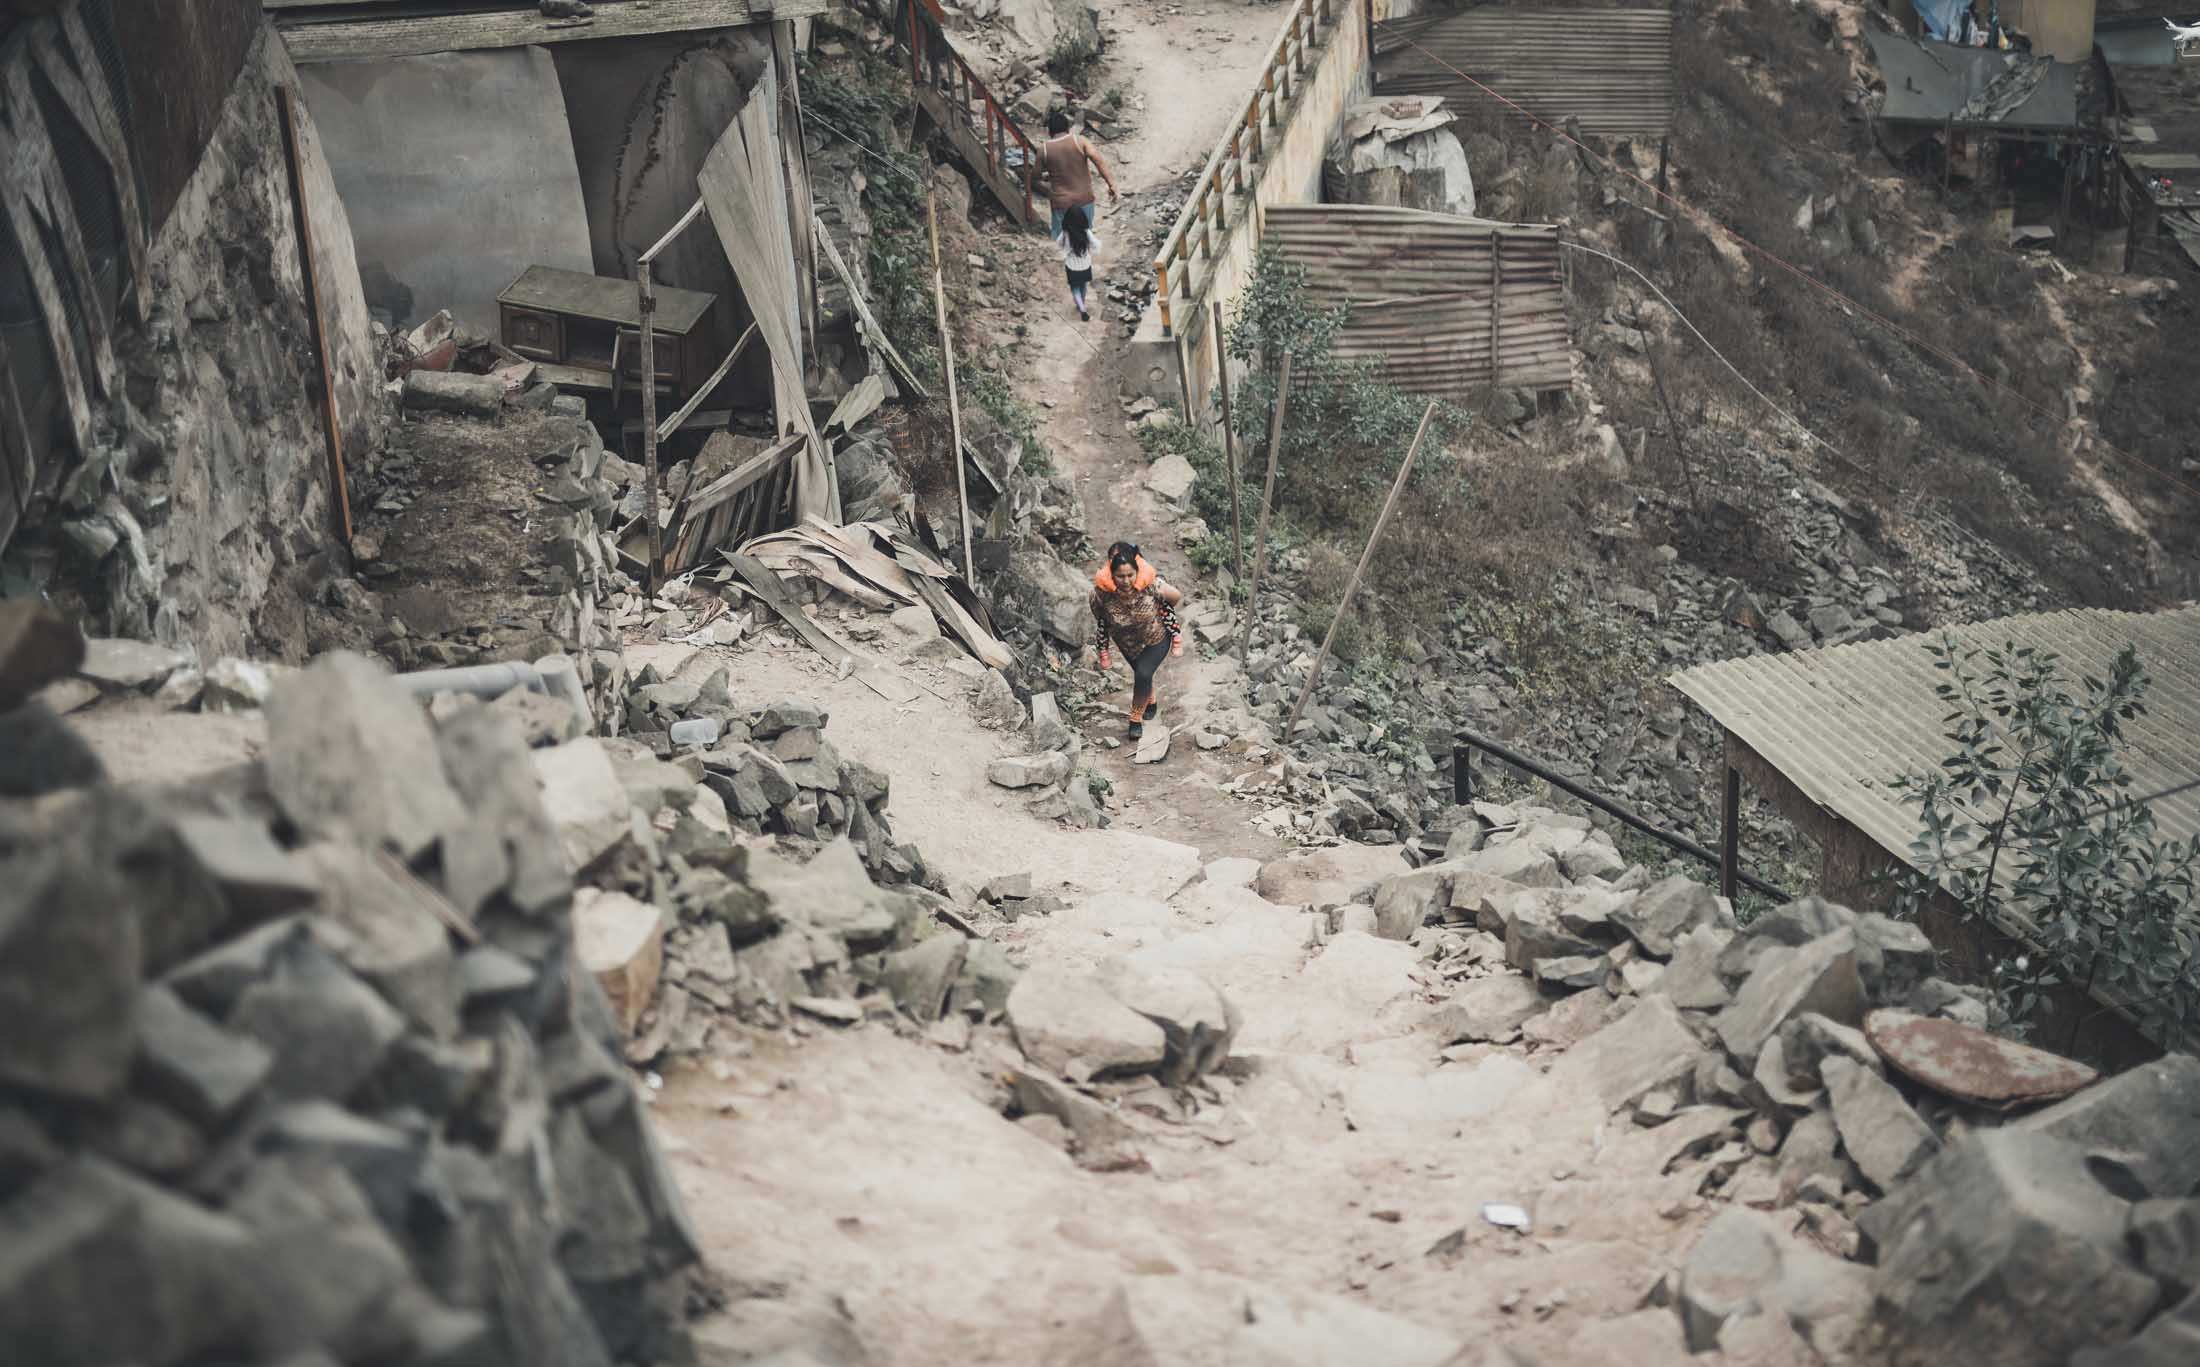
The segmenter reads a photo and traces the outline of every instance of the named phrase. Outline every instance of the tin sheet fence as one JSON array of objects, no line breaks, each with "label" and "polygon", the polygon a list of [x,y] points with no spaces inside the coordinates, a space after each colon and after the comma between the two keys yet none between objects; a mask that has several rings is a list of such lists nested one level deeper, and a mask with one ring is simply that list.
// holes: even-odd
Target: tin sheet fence
[{"label": "tin sheet fence", "polygon": [[1671,130],[1673,101],[1673,12],[1668,8],[1602,8],[1485,6],[1461,12],[1417,16],[1374,24],[1374,87],[1377,94],[1439,94],[1461,109],[1493,108],[1517,119],[1519,112],[1496,102],[1483,86],[1554,126],[1572,117],[1587,136],[1663,138]]},{"label": "tin sheet fence", "polygon": [[1350,305],[1334,354],[1341,360],[1373,362],[1388,382],[1415,394],[1461,401],[1493,386],[1551,390],[1570,389],[1574,371],[1559,234],[1555,226],[1502,224],[1380,205],[1272,205],[1264,212],[1268,244],[1306,271],[1309,301],[1322,308]]}]

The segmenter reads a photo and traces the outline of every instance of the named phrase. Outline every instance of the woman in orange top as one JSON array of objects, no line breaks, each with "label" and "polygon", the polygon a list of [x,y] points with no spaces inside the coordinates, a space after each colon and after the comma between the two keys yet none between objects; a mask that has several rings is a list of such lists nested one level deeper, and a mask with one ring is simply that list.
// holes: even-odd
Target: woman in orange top
[{"label": "woman in orange top", "polygon": [[1181,640],[1175,610],[1182,599],[1181,592],[1161,579],[1134,543],[1118,541],[1108,548],[1108,562],[1095,576],[1091,605],[1095,620],[1099,666],[1109,669],[1111,644],[1120,647],[1134,674],[1134,689],[1130,705],[1128,734],[1133,740],[1142,736],[1143,723],[1159,711],[1154,689],[1155,676],[1164,659],[1181,653]]}]

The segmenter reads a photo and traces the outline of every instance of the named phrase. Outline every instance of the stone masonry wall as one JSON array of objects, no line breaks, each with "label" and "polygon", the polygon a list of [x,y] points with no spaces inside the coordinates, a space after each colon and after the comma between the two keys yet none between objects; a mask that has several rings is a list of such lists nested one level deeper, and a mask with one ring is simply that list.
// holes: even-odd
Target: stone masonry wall
[{"label": "stone masonry wall", "polygon": [[[149,245],[145,272],[115,328],[121,391],[95,414],[95,446],[59,486],[55,505],[10,547],[10,566],[57,599],[83,608],[82,620],[100,633],[194,647],[203,658],[259,651],[296,657],[299,643],[261,631],[261,604],[288,586],[295,569],[336,545],[320,407],[322,379],[311,330],[275,87],[296,77],[278,42],[264,33],[246,62],[192,179]],[[302,155],[332,349],[331,365],[347,450],[362,457],[379,438],[388,416],[346,228],[309,123]]]}]

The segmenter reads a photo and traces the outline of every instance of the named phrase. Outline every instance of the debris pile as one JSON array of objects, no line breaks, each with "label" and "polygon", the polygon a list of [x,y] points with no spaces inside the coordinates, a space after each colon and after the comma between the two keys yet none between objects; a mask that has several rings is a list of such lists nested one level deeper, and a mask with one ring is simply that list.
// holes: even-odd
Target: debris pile
[{"label": "debris pile", "polygon": [[583,942],[601,950],[588,966],[606,977],[626,1030],[625,1058],[638,1066],[714,1054],[746,1028],[858,1023],[874,1014],[924,1025],[998,1017],[1017,971],[996,945],[966,938],[971,928],[917,849],[894,839],[888,812],[889,783],[884,773],[840,753],[824,733],[830,716],[810,703],[789,698],[757,709],[735,703],[722,668],[700,684],[661,680],[645,666],[627,699],[627,737],[573,739],[535,752],[559,835],[586,885],[575,913]]},{"label": "debris pile", "polygon": [[[2074,1353],[2140,1336],[2117,1362],[2183,1361],[2200,1331],[2190,1252],[2200,1179],[2189,1138],[2200,1121],[2200,1062],[2180,1054],[2102,1082],[2084,1065],[1987,1033],[1984,1002],[1936,974],[1935,950],[1915,925],[1805,897],[1738,927],[1726,902],[1684,877],[1652,882],[1575,817],[1477,804],[1438,861],[1354,892],[1341,880],[1311,898],[1339,926],[1417,942],[1455,993],[1429,1020],[1446,1045],[1476,1047],[1520,1041],[1558,1052],[1551,1079],[1634,1122],[1613,1144],[1646,1150],[1689,1189],[1728,1204],[1652,1296],[1678,1313],[1692,1352],[1801,1341],[1826,1361],[2066,1363]],[[1534,1216],[1540,1226],[1567,1219],[1556,1187]],[[2011,1108],[2056,1103],[2009,1121]]]},{"label": "debris pile", "polygon": [[685,1275],[699,1249],[631,1075],[619,1064],[616,1022],[597,983],[579,970],[572,881],[515,717],[474,702],[433,721],[369,659],[339,653],[275,683],[267,702],[267,760],[208,777],[183,791],[138,792],[113,783],[64,722],[24,694],[69,670],[82,644],[62,632],[0,632],[0,754],[10,761],[0,821],[0,993],[10,1024],[0,1035],[0,1149],[0,1338],[34,1362],[185,1364],[219,1360],[601,1365],[683,1357]]}]

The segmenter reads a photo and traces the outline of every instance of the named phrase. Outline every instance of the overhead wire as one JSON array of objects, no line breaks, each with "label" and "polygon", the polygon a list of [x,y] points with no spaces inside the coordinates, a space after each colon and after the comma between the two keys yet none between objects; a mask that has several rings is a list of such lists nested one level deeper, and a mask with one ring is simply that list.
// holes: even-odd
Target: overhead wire
[{"label": "overhead wire", "polygon": [[[1557,136],[1584,155],[1643,188],[1675,209],[1685,210],[1722,231],[1738,245],[1910,343],[1919,350],[1971,376],[1985,389],[1997,390],[2058,426],[2064,422],[2063,416],[2014,387],[1982,373],[1962,359],[1927,342],[1904,327],[1747,238],[1711,214],[1674,196],[1480,81],[1464,72],[1409,36],[1402,43],[1535,125]],[[2200,488],[2172,473],[2114,445],[2094,431],[2094,446],[2200,499]]]}]

